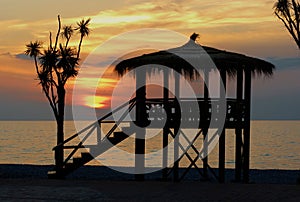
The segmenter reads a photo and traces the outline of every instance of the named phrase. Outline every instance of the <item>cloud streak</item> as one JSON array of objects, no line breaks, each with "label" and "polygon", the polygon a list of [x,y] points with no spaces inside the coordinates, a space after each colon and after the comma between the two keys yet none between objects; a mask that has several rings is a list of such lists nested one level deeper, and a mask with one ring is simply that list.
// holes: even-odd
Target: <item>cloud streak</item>
[{"label": "cloud streak", "polygon": [[[61,14],[63,24],[72,24],[84,17],[92,17],[91,26],[92,32],[83,45],[84,56],[81,61],[95,48],[115,35],[141,28],[163,28],[173,30],[188,36],[195,31],[201,34],[200,43],[222,49],[239,52],[252,56],[266,58],[277,66],[278,72],[270,84],[265,85],[264,81],[256,83],[256,93],[254,98],[262,100],[280,99],[281,91],[286,93],[297,89],[290,87],[289,81],[297,82],[295,74],[300,63],[298,51],[282,24],[272,14],[273,1],[265,0],[255,0],[247,2],[240,0],[220,1],[200,0],[154,0],[150,1],[140,0],[113,1],[109,0],[92,0],[87,3],[83,1],[75,0],[40,2],[33,0],[24,1],[10,0],[2,0],[0,4],[0,24],[2,28],[0,34],[0,54],[0,70],[1,98],[10,93],[12,101],[21,100],[33,103],[44,101],[38,81],[34,80],[36,75],[34,71],[33,62],[27,59],[23,54],[26,43],[36,40],[44,41],[47,46],[50,31],[56,34],[57,26],[57,14]],[[125,42],[117,44],[113,47],[108,48],[104,54],[100,55],[103,59],[97,66],[104,66],[111,65],[104,59],[112,57],[115,49],[126,48],[138,38],[131,38]],[[107,104],[106,97],[113,88],[116,82],[115,77],[103,81],[103,88],[98,92],[101,94],[98,101]],[[181,42],[173,42],[177,39],[166,39],[163,35],[162,40],[169,40],[171,45],[177,46],[184,44]],[[75,80],[71,80],[68,86],[68,93],[72,88]],[[77,46],[77,38],[70,44]],[[71,98],[68,94],[67,103],[71,104]],[[10,100],[5,101],[9,106]],[[34,107],[34,104],[29,106]]]}]

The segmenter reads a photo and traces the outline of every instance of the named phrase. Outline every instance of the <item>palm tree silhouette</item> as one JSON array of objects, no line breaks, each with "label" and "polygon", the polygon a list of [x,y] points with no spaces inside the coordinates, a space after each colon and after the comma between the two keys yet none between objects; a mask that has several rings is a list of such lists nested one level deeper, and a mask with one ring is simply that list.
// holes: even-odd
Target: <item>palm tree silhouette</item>
[{"label": "palm tree silhouette", "polygon": [[[57,143],[58,145],[64,141],[64,119],[65,97],[66,93],[65,86],[69,78],[77,76],[78,72],[78,64],[82,42],[84,37],[89,35],[90,31],[89,26],[90,19],[81,21],[77,23],[78,27],[74,29],[71,24],[63,27],[61,32],[61,25],[60,16],[58,16],[58,29],[53,47],[52,44],[52,35],[50,31],[50,38],[49,36],[50,43],[48,47],[42,51],[42,43],[38,41],[32,42],[26,45],[26,51],[24,53],[34,58],[36,71],[43,91],[53,111],[57,125]],[[62,168],[64,155],[62,146],[55,150],[55,163],[58,171]],[[78,49],[74,47],[69,47],[69,43],[73,35],[75,30],[79,30],[80,38]],[[58,41],[60,35],[65,41],[64,45]]]},{"label": "palm tree silhouette", "polygon": [[275,3],[274,8],[274,13],[283,23],[288,31],[295,41],[299,49],[300,49],[300,2],[297,0],[279,0]]},{"label": "palm tree silhouette", "polygon": [[63,30],[61,34],[62,38],[65,38],[66,40],[65,48],[66,47],[67,47],[70,40],[74,32],[74,30],[72,26],[73,25],[65,25],[64,27],[63,25]]},{"label": "palm tree silhouette", "polygon": [[74,29],[79,32],[81,36],[80,37],[80,41],[78,47],[77,58],[79,58],[79,56],[81,49],[81,45],[84,37],[89,35],[91,30],[88,28],[90,27],[88,27],[91,20],[89,17],[87,20],[82,19],[81,21],[77,23],[77,27]]},{"label": "palm tree silhouette", "polygon": [[70,77],[74,77],[77,76],[78,73],[78,69],[73,67],[77,67],[78,63],[77,53],[76,52],[75,48],[69,47],[63,47],[61,44],[60,46],[60,50],[59,52],[60,58],[57,64],[57,66],[58,68],[63,70],[62,72],[61,79],[63,84],[65,84]]},{"label": "palm tree silhouette", "polygon": [[37,56],[41,54],[42,42],[36,41],[34,42],[30,42],[30,43],[26,45],[27,50],[25,52],[26,55],[30,55],[29,56],[34,58],[36,70],[37,74],[39,74],[38,66],[37,61]]}]

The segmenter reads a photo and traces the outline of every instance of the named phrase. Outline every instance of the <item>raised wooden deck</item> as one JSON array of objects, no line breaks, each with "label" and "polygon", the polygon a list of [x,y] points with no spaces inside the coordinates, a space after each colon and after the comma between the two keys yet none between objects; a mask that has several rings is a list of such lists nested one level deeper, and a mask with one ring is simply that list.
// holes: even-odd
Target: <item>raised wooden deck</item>
[{"label": "raised wooden deck", "polygon": [[[218,128],[220,121],[224,122],[224,127],[227,129],[234,129],[238,123],[240,127],[244,128],[245,112],[245,104],[244,100],[240,100],[227,98],[226,100],[214,99],[210,99],[206,100],[203,98],[194,99],[188,98],[182,98],[179,100],[170,97],[167,101],[163,99],[146,99],[146,105],[148,117],[147,119],[152,122],[146,127],[158,128],[164,126],[164,123],[168,122],[167,123],[170,128],[178,127],[180,124],[180,128]],[[226,105],[226,111],[220,109]]]}]

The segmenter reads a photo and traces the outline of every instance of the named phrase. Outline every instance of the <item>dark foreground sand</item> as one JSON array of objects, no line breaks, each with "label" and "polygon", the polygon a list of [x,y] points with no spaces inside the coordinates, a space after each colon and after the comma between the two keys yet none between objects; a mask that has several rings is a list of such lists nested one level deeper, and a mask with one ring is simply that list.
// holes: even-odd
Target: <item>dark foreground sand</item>
[{"label": "dark foreground sand", "polygon": [[[157,175],[150,175],[146,181],[142,182],[133,181],[132,175],[126,175],[116,172],[104,167],[84,167],[75,172],[64,180],[49,180],[45,174],[51,166],[13,165],[0,165],[0,201],[295,201],[300,202],[300,185],[296,185],[295,180],[295,176],[300,171],[282,171],[270,170],[266,171],[256,170],[251,170],[252,184],[233,183],[227,180],[226,184],[219,184],[215,182],[204,182],[188,179],[179,183],[175,183],[171,181],[164,182],[157,179]],[[230,179],[231,170],[227,170],[228,176]]]},{"label": "dark foreground sand", "polygon": [[154,181],[138,182],[131,181],[83,180],[57,180],[35,179],[0,179],[0,201],[291,201],[300,202],[300,186],[292,185],[264,184],[221,184],[202,182],[183,182],[179,183]]}]

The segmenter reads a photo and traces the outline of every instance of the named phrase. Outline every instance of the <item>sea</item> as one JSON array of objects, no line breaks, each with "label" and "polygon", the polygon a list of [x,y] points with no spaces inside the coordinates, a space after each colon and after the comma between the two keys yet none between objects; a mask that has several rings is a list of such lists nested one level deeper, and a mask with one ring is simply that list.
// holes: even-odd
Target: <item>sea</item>
[{"label": "sea", "polygon": [[[300,121],[260,121],[256,120],[251,122],[250,166],[251,169],[273,169],[296,170],[300,170]],[[0,121],[0,164],[22,164],[45,165],[54,165],[54,153],[52,149],[56,144],[56,123],[53,121]],[[233,168],[235,163],[235,136],[233,130],[229,130],[226,134],[226,160],[225,164],[226,168]],[[218,146],[209,155],[208,159],[211,167],[217,167],[218,163]],[[73,121],[65,121],[65,132],[67,138],[76,132]],[[156,141],[146,141],[146,146],[154,150],[161,147],[161,138]],[[133,141],[129,141],[121,146],[121,150],[128,151],[132,151]],[[133,159],[125,156],[121,162],[123,164],[117,166],[129,166]],[[113,158],[105,155],[96,162],[89,163],[92,165],[101,165],[101,159],[105,162],[106,158]],[[190,163],[187,158],[180,166],[186,166]],[[154,154],[151,158],[155,158]]]}]

